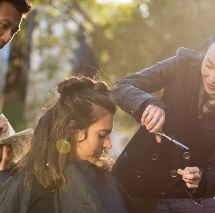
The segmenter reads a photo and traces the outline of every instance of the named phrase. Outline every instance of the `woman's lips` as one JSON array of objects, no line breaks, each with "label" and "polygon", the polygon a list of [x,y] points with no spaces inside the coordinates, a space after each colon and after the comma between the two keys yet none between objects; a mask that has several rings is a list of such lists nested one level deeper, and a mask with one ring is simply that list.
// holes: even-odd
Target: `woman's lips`
[{"label": "woman's lips", "polygon": [[101,156],[102,155],[97,153],[96,155],[96,159],[99,160]]},{"label": "woman's lips", "polygon": [[207,86],[210,90],[215,91],[215,84],[213,84],[207,83]]},{"label": "woman's lips", "polygon": [[99,152],[101,153],[97,153],[97,155],[101,156],[103,153],[104,152]]}]

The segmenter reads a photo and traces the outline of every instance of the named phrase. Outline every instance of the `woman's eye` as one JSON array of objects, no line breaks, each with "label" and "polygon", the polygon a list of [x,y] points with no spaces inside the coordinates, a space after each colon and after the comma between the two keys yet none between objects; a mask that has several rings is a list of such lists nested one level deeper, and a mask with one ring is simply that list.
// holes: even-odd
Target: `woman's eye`
[{"label": "woman's eye", "polygon": [[208,65],[205,66],[209,69],[212,69],[212,67]]},{"label": "woman's eye", "polygon": [[99,135],[100,140],[101,139],[103,139],[107,136],[105,135]]}]

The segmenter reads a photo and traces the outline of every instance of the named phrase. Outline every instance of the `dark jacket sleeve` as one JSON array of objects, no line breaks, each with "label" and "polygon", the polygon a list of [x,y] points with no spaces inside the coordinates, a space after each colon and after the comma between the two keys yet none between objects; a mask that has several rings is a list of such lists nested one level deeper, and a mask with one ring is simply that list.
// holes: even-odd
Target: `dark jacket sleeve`
[{"label": "dark jacket sleeve", "polygon": [[215,151],[212,151],[212,153],[208,161],[207,167],[204,170],[200,168],[202,172],[202,179],[199,184],[199,186],[198,188],[194,190],[189,190],[187,187],[186,189],[191,198],[198,202],[202,200],[202,199],[211,198],[215,196]]},{"label": "dark jacket sleeve", "polygon": [[9,178],[9,174],[11,170],[6,170],[8,171],[0,171],[0,184],[6,179],[7,179],[8,176]]},{"label": "dark jacket sleeve", "polygon": [[185,183],[184,182],[186,192],[187,192],[189,196],[193,199],[196,204],[201,204],[201,199],[202,201],[205,197],[205,195],[207,184],[207,176],[205,171],[201,169],[202,173],[202,178],[199,184],[199,187],[196,189],[191,189],[187,188]]},{"label": "dark jacket sleeve", "polygon": [[206,173],[206,178],[205,191],[204,198],[208,198],[213,197],[215,196],[215,149],[212,153],[208,163],[207,169],[205,173]]},{"label": "dark jacket sleeve", "polygon": [[115,83],[111,88],[111,94],[115,102],[121,109],[125,111],[132,116],[139,122],[142,114],[144,110],[149,104],[159,106],[163,108],[166,108],[164,103],[159,99],[155,98],[151,93],[158,91],[166,87],[174,79],[177,68],[177,61],[176,57],[172,57],[156,64],[149,68],[144,69],[138,72],[120,80]]}]

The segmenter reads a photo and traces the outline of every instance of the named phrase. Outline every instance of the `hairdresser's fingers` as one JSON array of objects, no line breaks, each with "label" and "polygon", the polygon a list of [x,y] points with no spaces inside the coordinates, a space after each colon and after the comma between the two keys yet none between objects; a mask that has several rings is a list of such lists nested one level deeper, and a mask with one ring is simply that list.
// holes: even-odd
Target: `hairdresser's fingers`
[{"label": "hairdresser's fingers", "polygon": [[8,129],[8,120],[4,117],[3,116],[1,113],[0,118],[0,136],[3,132],[4,134]]},{"label": "hairdresser's fingers", "polygon": [[157,106],[149,105],[145,110],[142,115],[141,122],[142,125],[147,127],[145,128],[148,130],[153,129],[155,131],[159,130],[165,121],[165,110]]},{"label": "hairdresser's fingers", "polygon": [[0,163],[0,171],[2,171],[10,169],[13,159],[14,155],[13,154],[13,150],[10,145],[3,145],[1,155],[2,155]]},{"label": "hairdresser's fingers", "polygon": [[197,167],[187,167],[183,170],[179,169],[178,168],[177,173],[182,176],[182,178],[186,184],[187,187],[193,189],[198,188],[200,182],[202,178],[202,174],[201,170]]},{"label": "hairdresser's fingers", "polygon": [[[157,134],[155,134],[155,138],[158,143],[161,143],[161,135]],[[162,132],[162,126],[158,131]]]}]

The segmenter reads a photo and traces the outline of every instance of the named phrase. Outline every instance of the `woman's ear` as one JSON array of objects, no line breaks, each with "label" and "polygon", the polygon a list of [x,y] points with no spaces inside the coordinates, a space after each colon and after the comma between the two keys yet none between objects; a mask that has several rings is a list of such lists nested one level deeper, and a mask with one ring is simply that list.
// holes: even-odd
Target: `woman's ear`
[{"label": "woman's ear", "polygon": [[67,125],[70,126],[74,126],[75,125],[75,121],[74,120],[70,120]]},{"label": "woman's ear", "polygon": [[70,120],[65,126],[65,132],[70,131],[68,130],[72,128],[71,127],[75,125],[75,121],[74,120]]},{"label": "woman's ear", "polygon": [[76,133],[76,140],[77,142],[81,142],[86,139],[86,131],[84,130],[77,130]]}]

